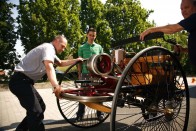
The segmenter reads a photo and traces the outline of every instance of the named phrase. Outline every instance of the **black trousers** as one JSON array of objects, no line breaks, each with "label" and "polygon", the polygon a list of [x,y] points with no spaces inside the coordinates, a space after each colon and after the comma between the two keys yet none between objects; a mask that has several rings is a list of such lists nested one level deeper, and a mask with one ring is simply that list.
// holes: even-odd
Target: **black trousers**
[{"label": "black trousers", "polygon": [[[79,102],[78,109],[77,114],[76,112],[77,117],[79,117],[83,118],[85,111],[85,105]],[[97,117],[101,116],[103,113],[99,111],[97,111]]]},{"label": "black trousers", "polygon": [[44,125],[42,121],[44,118],[44,112],[46,107],[44,102],[42,98],[34,87],[34,83],[33,80],[32,80],[23,74],[19,72],[15,72],[13,76],[11,78],[9,82],[9,86],[10,90],[18,99],[22,107],[26,109],[26,116],[18,126],[16,129],[16,131],[28,131],[26,130],[33,131],[43,131],[45,130]]}]

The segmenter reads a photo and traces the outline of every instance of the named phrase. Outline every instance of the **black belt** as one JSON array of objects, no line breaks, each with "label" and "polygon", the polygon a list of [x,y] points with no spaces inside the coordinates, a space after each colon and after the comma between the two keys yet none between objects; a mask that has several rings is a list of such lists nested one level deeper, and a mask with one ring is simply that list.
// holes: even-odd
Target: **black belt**
[{"label": "black belt", "polygon": [[21,72],[14,72],[14,76],[19,77],[17,78],[21,78],[27,80],[32,84],[34,84],[34,81],[23,73]]}]

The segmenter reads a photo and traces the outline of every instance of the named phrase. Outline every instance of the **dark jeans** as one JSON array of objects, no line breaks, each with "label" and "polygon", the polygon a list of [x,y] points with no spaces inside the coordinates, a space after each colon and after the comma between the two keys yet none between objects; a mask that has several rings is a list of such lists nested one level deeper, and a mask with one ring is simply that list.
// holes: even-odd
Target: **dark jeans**
[{"label": "dark jeans", "polygon": [[23,74],[19,72],[15,72],[13,76],[11,78],[9,84],[10,91],[17,97],[22,107],[26,109],[26,116],[18,126],[16,129],[16,131],[25,131],[29,130],[30,131],[43,131],[45,130],[44,125],[42,121],[44,118],[44,112],[46,107],[44,102],[42,98],[34,87],[34,83],[33,80],[32,80]]},{"label": "dark jeans", "polygon": [[[85,105],[79,102],[78,112],[77,113],[77,117],[81,117],[81,119],[84,115],[85,111]],[[99,111],[97,111],[97,117],[101,116],[103,113]]]}]

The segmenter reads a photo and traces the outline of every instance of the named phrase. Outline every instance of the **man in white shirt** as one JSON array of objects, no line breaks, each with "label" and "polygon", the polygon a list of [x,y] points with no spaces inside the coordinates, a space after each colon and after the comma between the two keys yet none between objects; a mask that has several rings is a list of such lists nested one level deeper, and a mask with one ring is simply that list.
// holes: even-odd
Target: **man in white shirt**
[{"label": "man in white shirt", "polygon": [[54,65],[55,64],[59,66],[65,66],[73,64],[78,61],[82,61],[82,58],[80,58],[69,60],[60,60],[55,54],[63,52],[67,45],[67,40],[64,36],[60,36],[60,35],[55,37],[53,41],[50,43],[44,43],[31,50],[20,62],[20,63],[16,65],[14,74],[11,78],[9,84],[10,91],[18,98],[22,107],[26,109],[26,116],[18,126],[15,131],[43,131],[45,130],[44,125],[42,121],[44,118],[45,104],[42,98],[34,87],[34,82],[38,80],[43,77],[44,74],[47,74],[47,76],[54,90],[54,92],[57,98],[59,98],[62,90],[60,85],[58,83],[55,72]]}]

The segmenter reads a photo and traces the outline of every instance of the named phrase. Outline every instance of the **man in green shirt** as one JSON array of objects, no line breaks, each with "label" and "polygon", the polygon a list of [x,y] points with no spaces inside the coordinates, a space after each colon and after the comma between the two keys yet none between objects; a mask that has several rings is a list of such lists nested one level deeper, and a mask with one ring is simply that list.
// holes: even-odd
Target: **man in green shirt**
[{"label": "man in green shirt", "polygon": [[[89,58],[93,55],[95,54],[98,55],[102,53],[103,53],[103,49],[102,46],[94,42],[94,41],[96,37],[96,30],[93,28],[89,28],[87,32],[87,42],[86,42],[82,45],[80,47],[78,53],[78,57],[81,58],[85,58],[83,59]],[[89,71],[87,70],[87,66],[86,64],[82,64],[82,69],[80,65],[78,68],[78,73],[79,79],[87,79],[85,80],[89,79]],[[76,119],[78,121],[82,119],[85,112],[85,105],[81,103],[79,103],[79,106]],[[102,112],[98,111],[97,110],[97,115],[98,119],[100,119],[101,120],[103,116],[102,117]]]}]

